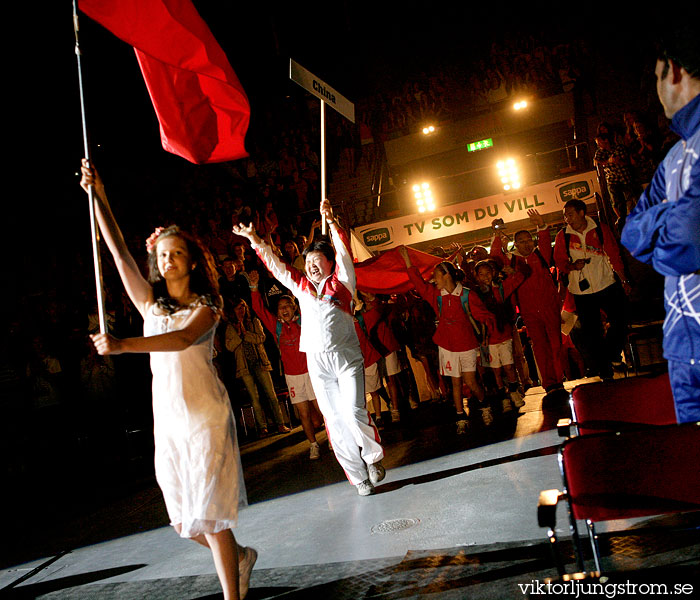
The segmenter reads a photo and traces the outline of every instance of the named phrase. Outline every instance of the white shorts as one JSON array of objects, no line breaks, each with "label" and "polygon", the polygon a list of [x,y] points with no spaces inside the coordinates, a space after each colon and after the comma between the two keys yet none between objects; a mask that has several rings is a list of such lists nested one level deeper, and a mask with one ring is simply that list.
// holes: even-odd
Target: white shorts
[{"label": "white shorts", "polygon": [[509,339],[497,344],[489,345],[489,358],[488,365],[483,365],[493,368],[498,368],[505,365],[510,365],[514,363],[513,352],[513,340]]},{"label": "white shorts", "polygon": [[395,351],[388,355],[384,358],[385,362],[387,376],[395,375],[401,372],[401,368],[398,356],[398,353]]},{"label": "white shorts", "polygon": [[288,387],[290,402],[293,404],[298,404],[305,401],[315,400],[316,398],[308,372],[300,375],[285,375],[286,382]]},{"label": "white shorts", "polygon": [[381,385],[381,381],[378,368],[378,363],[374,363],[374,364],[364,369],[365,389],[365,393],[375,392],[380,389]]},{"label": "white shorts", "polygon": [[461,373],[466,372],[476,372],[478,349],[476,348],[468,351],[456,352],[451,352],[439,346],[439,356],[440,374],[444,376],[455,377],[461,377]]}]

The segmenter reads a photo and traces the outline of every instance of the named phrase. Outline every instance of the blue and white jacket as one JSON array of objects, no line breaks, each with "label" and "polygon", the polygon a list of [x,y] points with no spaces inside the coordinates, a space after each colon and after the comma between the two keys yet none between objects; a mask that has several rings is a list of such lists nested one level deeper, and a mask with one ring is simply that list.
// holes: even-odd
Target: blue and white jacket
[{"label": "blue and white jacket", "polygon": [[692,364],[700,364],[700,159],[700,94],[675,114],[670,127],[683,138],[672,147],[658,168],[650,184],[644,191],[639,201],[627,219],[622,235],[621,241],[638,260],[651,264],[657,271],[665,276],[665,297],[666,317],[664,325],[664,356],[669,360]]}]

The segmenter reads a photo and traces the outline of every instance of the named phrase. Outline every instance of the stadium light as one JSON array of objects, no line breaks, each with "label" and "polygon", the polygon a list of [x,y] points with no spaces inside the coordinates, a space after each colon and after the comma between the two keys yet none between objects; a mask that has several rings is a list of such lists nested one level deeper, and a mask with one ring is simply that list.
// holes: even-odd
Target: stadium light
[{"label": "stadium light", "polygon": [[497,164],[498,173],[500,181],[503,186],[504,191],[508,191],[521,188],[521,183],[519,169],[516,161],[512,158],[508,158],[508,159],[500,161]]},{"label": "stadium light", "polygon": [[523,109],[527,107],[527,101],[523,100],[516,102],[513,106],[514,110],[518,111]]},{"label": "stadium light", "polygon": [[424,135],[428,135],[435,132],[436,128],[432,125],[428,125],[428,126],[423,127],[422,131]]},{"label": "stadium light", "polygon": [[418,210],[421,213],[433,211],[435,210],[435,202],[431,188],[429,183],[425,182],[421,184],[414,184],[412,187]]}]

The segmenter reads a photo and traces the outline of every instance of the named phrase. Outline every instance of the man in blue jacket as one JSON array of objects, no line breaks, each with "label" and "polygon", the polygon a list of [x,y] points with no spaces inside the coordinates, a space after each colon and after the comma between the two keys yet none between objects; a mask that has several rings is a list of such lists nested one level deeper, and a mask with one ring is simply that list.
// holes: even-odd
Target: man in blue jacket
[{"label": "man in blue jacket", "polygon": [[629,216],[622,233],[622,242],[637,259],[650,264],[665,277],[665,292],[664,355],[667,360],[678,422],[700,421],[700,159],[700,34],[697,29],[697,21],[689,19],[687,25],[675,30],[663,41],[662,50],[656,64],[657,91],[667,117],[672,118],[671,127],[681,138],[671,149],[657,169],[650,184]]}]

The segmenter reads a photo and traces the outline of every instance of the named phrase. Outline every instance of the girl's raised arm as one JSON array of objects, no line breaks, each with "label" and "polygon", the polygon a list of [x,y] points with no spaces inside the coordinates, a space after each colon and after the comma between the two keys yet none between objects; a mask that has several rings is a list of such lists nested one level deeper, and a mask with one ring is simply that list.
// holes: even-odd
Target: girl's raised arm
[{"label": "girl's raised arm", "polygon": [[95,192],[95,203],[97,220],[104,239],[114,259],[123,284],[130,298],[143,317],[148,307],[153,301],[153,295],[151,286],[143,276],[136,262],[127,247],[122,233],[113,214],[105,193],[103,182],[97,173],[90,165],[87,159],[82,159],[82,170],[81,186],[87,193],[89,186],[93,185]]}]

